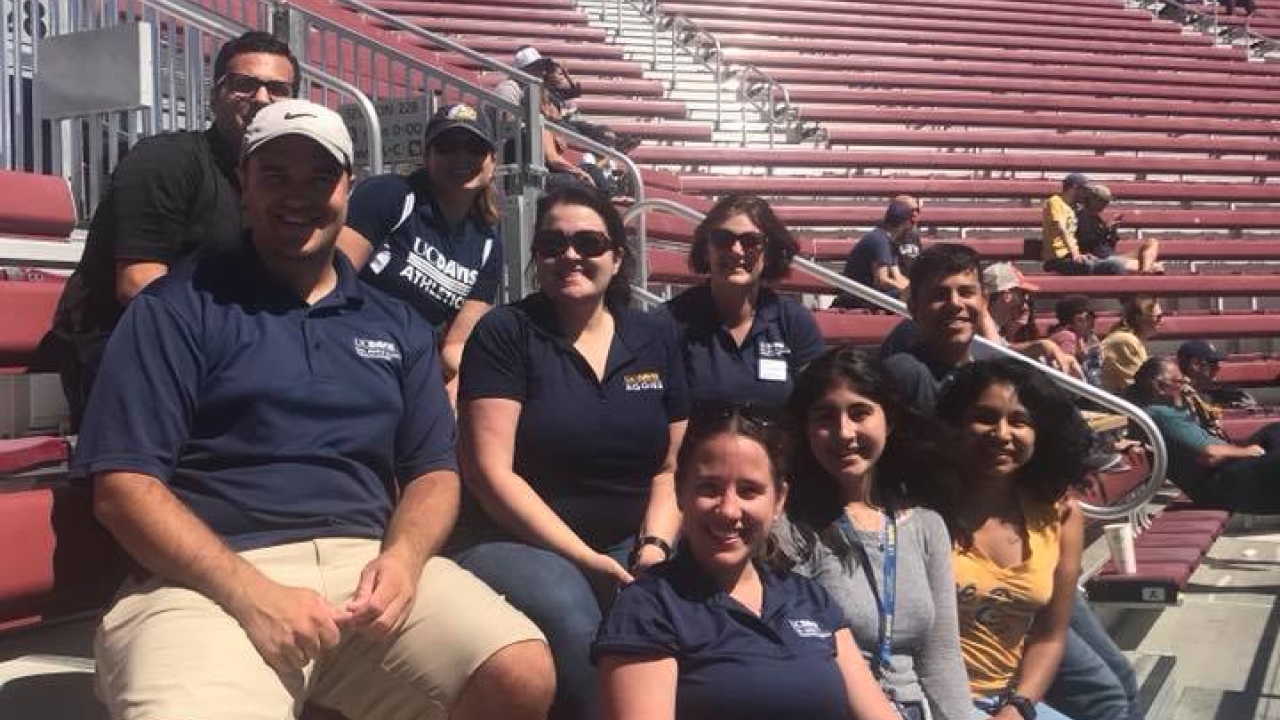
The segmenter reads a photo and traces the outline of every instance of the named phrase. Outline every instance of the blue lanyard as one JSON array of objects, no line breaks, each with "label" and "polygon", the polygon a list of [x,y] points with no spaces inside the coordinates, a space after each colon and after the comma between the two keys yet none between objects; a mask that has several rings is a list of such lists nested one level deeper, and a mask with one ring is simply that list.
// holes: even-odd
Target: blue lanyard
[{"label": "blue lanyard", "polygon": [[876,599],[879,612],[879,651],[873,658],[872,670],[874,675],[883,682],[883,674],[890,665],[892,657],[892,640],[896,599],[896,554],[897,538],[896,517],[891,507],[884,510],[883,551],[882,575],[884,587],[882,591],[878,589],[870,565],[870,558],[846,512],[841,512],[838,524],[848,542],[859,551],[870,587]]}]

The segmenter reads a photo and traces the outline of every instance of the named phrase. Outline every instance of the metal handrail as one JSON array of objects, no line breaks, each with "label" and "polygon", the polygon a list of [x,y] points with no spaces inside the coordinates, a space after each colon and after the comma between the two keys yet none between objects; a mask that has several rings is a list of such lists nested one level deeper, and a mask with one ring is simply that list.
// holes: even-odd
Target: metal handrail
[{"label": "metal handrail", "polygon": [[[670,29],[672,38],[671,53],[671,86],[675,88],[677,70],[675,62],[675,50],[677,43],[692,56],[714,72],[714,99],[715,111],[714,128],[720,131],[722,124],[722,111],[723,49],[719,40],[716,36],[703,29],[696,22],[679,13],[672,19]],[[711,47],[710,58],[714,63],[707,66],[707,58],[698,57],[691,47],[704,48],[709,41]]]},{"label": "metal handrail", "polygon": [[[1186,19],[1183,24],[1194,25],[1202,31],[1210,32],[1221,37],[1228,34],[1234,35],[1230,40],[1242,37],[1248,40],[1246,52],[1256,55],[1263,55],[1280,48],[1280,40],[1271,37],[1252,28],[1248,16],[1243,27],[1222,26],[1218,19],[1220,7],[1216,0],[1206,0],[1213,5],[1211,13],[1206,13],[1202,7],[1193,7],[1182,0],[1147,0],[1138,4],[1149,10],[1153,10],[1156,15],[1166,7],[1172,6],[1182,10]],[[1202,22],[1208,18],[1208,23]]]},{"label": "metal handrail", "polygon": [[[1129,518],[1152,499],[1162,486],[1168,466],[1168,453],[1166,445],[1155,424],[1144,411],[1127,401],[1005,347],[975,336],[975,340],[992,353],[1011,358],[1046,374],[1059,385],[1072,392],[1128,417],[1145,433],[1152,450],[1152,466],[1146,482],[1118,504],[1101,506],[1081,501],[1081,507],[1086,516],[1100,520]],[[866,302],[904,317],[910,317],[905,303],[852,280],[810,259],[797,256],[792,260],[792,265],[819,278],[839,290],[853,295]],[[699,223],[705,216],[700,211],[670,200],[656,199],[633,205],[624,216],[624,221],[632,219],[652,208]]]}]

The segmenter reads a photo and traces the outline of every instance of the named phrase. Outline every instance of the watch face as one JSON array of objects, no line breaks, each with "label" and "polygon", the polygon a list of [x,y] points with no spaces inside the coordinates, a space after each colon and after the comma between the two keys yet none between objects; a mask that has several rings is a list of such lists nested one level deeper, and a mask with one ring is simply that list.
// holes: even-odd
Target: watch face
[{"label": "watch face", "polygon": [[1016,696],[1010,699],[1010,704],[1014,706],[1025,720],[1035,720],[1037,713],[1034,702],[1024,697]]}]

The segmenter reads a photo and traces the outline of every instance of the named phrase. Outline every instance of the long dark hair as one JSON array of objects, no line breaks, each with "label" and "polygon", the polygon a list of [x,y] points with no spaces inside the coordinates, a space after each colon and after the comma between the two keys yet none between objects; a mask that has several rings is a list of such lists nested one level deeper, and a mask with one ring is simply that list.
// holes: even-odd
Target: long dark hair
[{"label": "long dark hair", "polygon": [[966,411],[992,384],[1007,383],[1016,390],[1019,400],[1029,413],[1037,438],[1031,458],[1018,472],[1017,483],[1038,502],[1051,505],[1061,500],[1069,489],[1083,486],[1086,456],[1091,444],[1089,429],[1067,393],[1054,384],[1042,373],[1017,360],[1003,358],[970,363],[961,368],[942,391],[937,404],[937,416],[957,430],[962,425]]},{"label": "long dark hair", "polygon": [[635,271],[636,259],[628,240],[624,223],[620,214],[607,197],[597,191],[575,185],[565,185],[548,192],[539,199],[534,227],[539,230],[552,209],[561,205],[575,205],[591,209],[603,220],[607,234],[612,241],[614,250],[621,254],[620,268],[611,280],[605,292],[605,305],[612,311],[625,307],[630,304],[632,296],[632,282]]},{"label": "long dark hair", "polygon": [[[675,480],[678,494],[688,481],[688,470],[697,451],[709,440],[724,434],[728,434],[752,440],[764,449],[771,465],[773,486],[776,493],[781,494],[787,477],[791,438],[775,414],[768,408],[746,404],[709,402],[698,404],[691,415],[677,458]],[[790,560],[779,550],[771,535],[756,557],[773,570],[785,570],[791,566]]]},{"label": "long dark hair", "polygon": [[843,385],[881,406],[888,427],[885,447],[872,472],[870,492],[873,503],[898,510],[919,505],[945,513],[952,507],[957,483],[956,461],[950,452],[949,431],[941,423],[923,414],[907,402],[877,357],[849,347],[832,349],[811,363],[799,375],[786,409],[786,420],[795,437],[792,458],[793,469],[788,513],[799,535],[809,549],[818,538],[846,562],[850,551],[834,526],[844,507],[837,481],[819,464],[808,442],[808,413],[832,389]]}]

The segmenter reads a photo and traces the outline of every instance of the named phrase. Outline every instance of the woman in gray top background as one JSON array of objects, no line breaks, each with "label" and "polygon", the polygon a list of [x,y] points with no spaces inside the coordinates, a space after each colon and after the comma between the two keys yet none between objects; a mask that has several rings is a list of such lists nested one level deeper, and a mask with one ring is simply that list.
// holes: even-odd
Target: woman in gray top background
[{"label": "woman in gray top background", "polygon": [[[888,692],[909,719],[923,718],[926,703],[934,720],[967,720],[970,710],[968,682],[960,653],[950,536],[942,517],[925,506],[948,507],[954,488],[953,462],[945,448],[947,431],[902,402],[876,359],[852,349],[834,349],[813,362],[799,376],[786,413],[797,434],[788,514],[791,522],[781,521],[774,530],[779,546],[796,561],[795,571],[818,580],[844,609],[858,644]],[[895,579],[886,586],[886,573]]]}]

